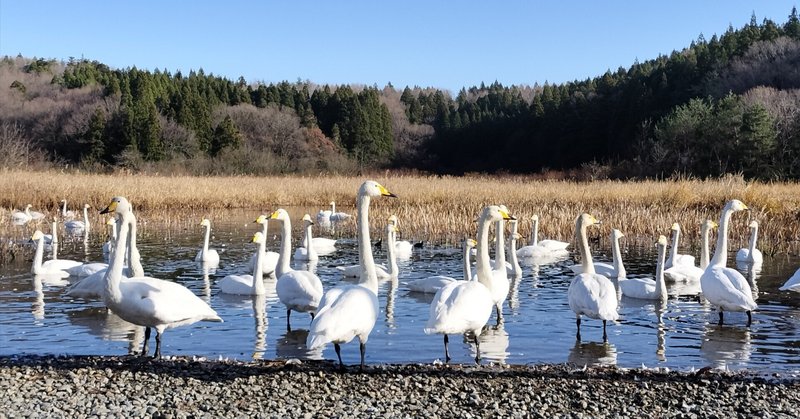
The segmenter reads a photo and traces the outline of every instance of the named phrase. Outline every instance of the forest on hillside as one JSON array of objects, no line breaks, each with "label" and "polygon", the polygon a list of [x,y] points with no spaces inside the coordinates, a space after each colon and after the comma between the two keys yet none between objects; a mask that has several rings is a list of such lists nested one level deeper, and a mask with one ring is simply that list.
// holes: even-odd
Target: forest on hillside
[{"label": "forest on hillside", "polygon": [[71,58],[67,61],[5,56],[0,62],[0,167],[31,168],[68,167],[92,171],[128,170],[178,174],[354,173],[364,170],[392,168],[438,173],[517,173],[596,178],[654,178],[678,174],[705,177],[734,173],[761,179],[800,179],[800,20],[794,7],[783,25],[753,15],[749,24],[706,39],[702,34],[689,46],[665,55],[580,81],[505,87],[499,83],[464,88],[455,94],[435,88],[349,85],[317,85],[312,82],[248,83],[207,74],[201,69],[185,74],[166,70],[113,69],[97,61]]}]

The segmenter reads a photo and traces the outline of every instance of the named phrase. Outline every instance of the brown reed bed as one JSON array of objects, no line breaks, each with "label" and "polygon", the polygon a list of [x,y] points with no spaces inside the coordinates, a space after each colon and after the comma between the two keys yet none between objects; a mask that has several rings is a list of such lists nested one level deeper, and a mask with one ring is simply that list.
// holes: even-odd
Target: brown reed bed
[{"label": "brown reed bed", "polygon": [[[463,177],[408,175],[388,172],[359,177],[331,175],[254,177],[250,176],[206,177],[167,176],[118,173],[113,175],[80,173],[36,172],[0,170],[4,182],[0,182],[0,238],[7,235],[11,208],[20,209],[30,202],[35,210],[56,215],[60,199],[67,199],[73,211],[86,202],[96,209],[104,207],[114,195],[124,195],[131,201],[139,213],[151,220],[162,220],[166,225],[179,224],[190,214],[202,214],[210,217],[231,209],[256,209],[266,213],[280,207],[328,208],[329,201],[336,201],[338,209],[354,213],[356,190],[366,178],[377,180],[397,195],[399,199],[382,199],[371,207],[371,219],[377,234],[379,222],[394,213],[400,218],[403,237],[429,242],[455,244],[465,236],[475,234],[475,219],[480,209],[486,204],[504,204],[521,220],[520,233],[527,237],[532,213],[540,216],[540,237],[572,240],[575,216],[588,211],[604,221],[604,227],[594,233],[606,238],[610,228],[619,228],[631,240],[650,240],[661,234],[668,235],[673,221],[683,226],[683,247],[698,246],[700,223],[707,218],[717,220],[722,206],[729,199],[738,198],[753,209],[748,214],[735,216],[731,232],[732,248],[744,246],[748,238],[747,224],[753,219],[760,221],[759,247],[768,254],[796,251],[800,234],[800,184],[777,182],[747,182],[737,175],[715,180],[682,179],[666,181],[600,181],[586,182],[537,180],[522,176],[467,176]],[[351,223],[341,234],[355,234]]]}]

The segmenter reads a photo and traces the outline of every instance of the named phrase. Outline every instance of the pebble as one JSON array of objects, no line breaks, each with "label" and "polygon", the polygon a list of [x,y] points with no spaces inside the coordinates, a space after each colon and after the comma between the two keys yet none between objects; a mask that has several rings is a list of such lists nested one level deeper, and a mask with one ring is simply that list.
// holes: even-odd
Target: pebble
[{"label": "pebble", "polygon": [[800,418],[800,379],[769,379],[745,372],[735,373],[704,369],[696,373],[605,367],[578,369],[573,365],[502,366],[498,365],[370,365],[361,373],[356,366],[341,372],[331,361],[257,361],[249,363],[172,357],[164,360],[144,360],[134,357],[95,357],[14,356],[0,358],[0,417],[107,417],[144,416],[158,418],[213,417],[368,417],[623,417],[638,418],[644,415],[690,417],[749,417]]}]

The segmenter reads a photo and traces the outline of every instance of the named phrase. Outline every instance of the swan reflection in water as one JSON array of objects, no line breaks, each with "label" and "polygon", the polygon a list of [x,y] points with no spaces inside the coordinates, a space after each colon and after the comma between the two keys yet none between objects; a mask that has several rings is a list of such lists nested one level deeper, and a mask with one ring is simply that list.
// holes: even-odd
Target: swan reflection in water
[{"label": "swan reflection in water", "polygon": [[703,357],[716,368],[721,368],[725,369],[729,366],[734,366],[740,363],[744,365],[750,358],[752,352],[750,330],[746,328],[727,326],[719,326],[715,323],[713,324],[709,323],[705,328],[704,335],[700,348]]},{"label": "swan reflection in water", "polygon": [[394,316],[394,310],[397,291],[398,286],[399,282],[397,277],[394,277],[387,281],[386,297],[386,301],[385,316],[387,328],[391,330],[396,328]]},{"label": "swan reflection in water", "polygon": [[43,320],[45,313],[44,308],[45,306],[43,290],[41,277],[39,275],[35,275],[33,281],[33,289],[35,293],[36,297],[32,305],[32,313],[35,320]]},{"label": "swan reflection in water", "polygon": [[91,335],[96,336],[105,341],[128,341],[128,354],[138,354],[144,337],[144,328],[132,324],[124,320],[105,307],[98,307],[96,306],[68,312],[68,318],[71,324],[85,328]]},{"label": "swan reflection in water", "polygon": [[[479,338],[481,355],[483,359],[492,361],[504,364],[506,359],[511,354],[508,352],[509,342],[509,336],[502,324],[498,326],[488,326],[484,327]],[[463,342],[470,348],[472,359],[477,355],[475,346],[473,344],[473,338],[463,334],[464,338]]]},{"label": "swan reflection in water", "polygon": [[603,343],[599,342],[587,342],[583,343],[577,340],[574,346],[570,351],[567,361],[567,363],[579,366],[608,365],[616,365],[617,361],[617,351],[614,345],[607,342]]},{"label": "swan reflection in water", "polygon": [[309,329],[292,329],[285,332],[277,339],[276,346],[276,358],[287,359],[305,359],[320,360],[324,359],[322,347],[312,350],[307,350],[306,341],[309,333]]},{"label": "swan reflection in water", "polygon": [[266,348],[266,337],[268,325],[268,319],[266,315],[266,307],[267,295],[254,295],[252,298],[252,306],[254,315],[255,327],[255,344],[252,359],[257,360],[263,359]]}]

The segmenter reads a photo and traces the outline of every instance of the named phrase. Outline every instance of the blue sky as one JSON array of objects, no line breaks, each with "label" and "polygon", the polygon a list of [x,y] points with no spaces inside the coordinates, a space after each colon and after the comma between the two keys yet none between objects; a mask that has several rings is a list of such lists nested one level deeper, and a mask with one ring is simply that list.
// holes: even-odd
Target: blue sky
[{"label": "blue sky", "polygon": [[689,45],[701,32],[709,40],[713,34],[722,34],[731,23],[736,29],[748,23],[753,12],[760,23],[765,16],[783,25],[796,1],[742,1],[690,0],[646,1],[440,1],[436,0],[368,1],[163,1],[146,0],[130,1],[56,1],[0,0],[0,55],[66,59],[73,57],[97,60],[115,68],[166,69],[170,71],[198,69],[235,80],[241,75],[249,82],[310,81],[321,84],[356,84],[433,87],[451,90],[497,81],[505,85],[580,80],[631,65],[637,57],[641,62]]}]

